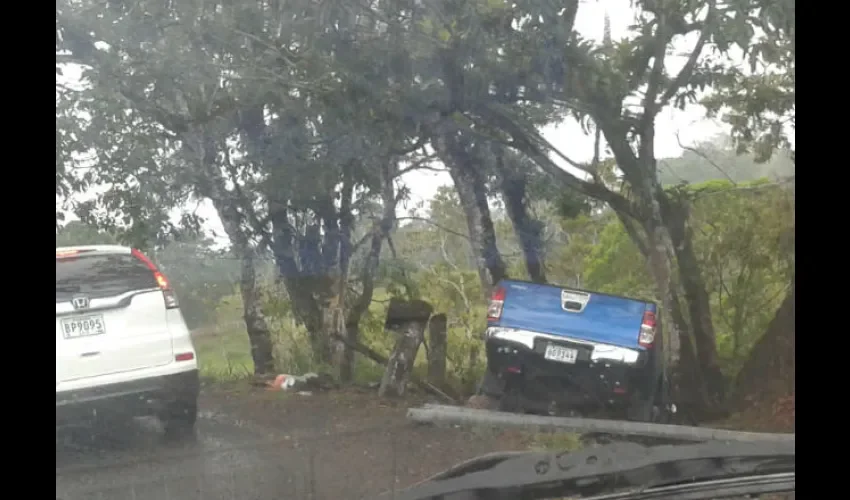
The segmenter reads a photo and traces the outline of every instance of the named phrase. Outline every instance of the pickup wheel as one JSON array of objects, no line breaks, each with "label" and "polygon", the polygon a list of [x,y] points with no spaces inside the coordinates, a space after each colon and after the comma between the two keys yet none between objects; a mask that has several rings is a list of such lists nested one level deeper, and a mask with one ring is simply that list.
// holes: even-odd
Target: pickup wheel
[{"label": "pickup wheel", "polygon": [[523,396],[519,387],[513,386],[508,386],[499,400],[499,411],[514,413],[524,413],[523,404]]},{"label": "pickup wheel", "polygon": [[197,418],[197,399],[186,399],[172,402],[166,407],[160,416],[160,419],[164,426],[166,438],[170,439],[181,440],[194,437],[194,428]]},{"label": "pickup wheel", "polygon": [[627,419],[631,421],[644,422],[653,422],[653,406],[652,402],[636,401],[631,403],[627,411]]},{"label": "pickup wheel", "polygon": [[627,419],[631,421],[643,422],[647,422],[651,423],[656,421],[658,412],[656,408],[656,398],[648,398],[641,392],[636,392],[631,396],[627,410]]},{"label": "pickup wheel", "polygon": [[647,400],[643,395],[639,393],[632,397],[627,412],[627,419],[633,421],[664,424],[670,423],[671,417],[670,413],[659,400],[664,400],[660,393],[662,385],[659,382],[659,388],[656,392],[656,396],[651,400]]}]

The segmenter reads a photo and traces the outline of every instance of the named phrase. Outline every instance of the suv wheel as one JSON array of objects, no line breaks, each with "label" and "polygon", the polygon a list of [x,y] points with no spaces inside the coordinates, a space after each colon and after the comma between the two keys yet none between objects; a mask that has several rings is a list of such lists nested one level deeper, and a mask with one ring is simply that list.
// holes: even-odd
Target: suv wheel
[{"label": "suv wheel", "polygon": [[160,418],[165,428],[166,438],[182,439],[194,436],[194,428],[197,418],[197,400],[179,400],[170,404],[163,412]]}]

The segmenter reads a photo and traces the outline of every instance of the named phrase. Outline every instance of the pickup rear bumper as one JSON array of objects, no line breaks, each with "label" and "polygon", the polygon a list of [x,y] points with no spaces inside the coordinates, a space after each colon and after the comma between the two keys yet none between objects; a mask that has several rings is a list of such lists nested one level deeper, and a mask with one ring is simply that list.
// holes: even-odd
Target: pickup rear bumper
[{"label": "pickup rear bumper", "polygon": [[[655,366],[653,352],[584,341],[524,330],[489,327],[485,334],[488,371],[481,389],[484,393],[499,398],[509,387],[522,392],[524,399],[547,404],[551,403],[572,408],[627,406],[637,395],[651,393],[649,381],[654,380]],[[574,362],[562,362],[549,360],[544,355],[549,344],[575,351]]]},{"label": "pickup rear bumper", "polygon": [[196,369],[174,374],[147,378],[131,381],[56,393],[56,404],[57,426],[66,424],[76,420],[93,418],[102,415],[110,415],[124,417],[144,416],[156,414],[172,402],[197,400],[200,387],[198,371]]}]

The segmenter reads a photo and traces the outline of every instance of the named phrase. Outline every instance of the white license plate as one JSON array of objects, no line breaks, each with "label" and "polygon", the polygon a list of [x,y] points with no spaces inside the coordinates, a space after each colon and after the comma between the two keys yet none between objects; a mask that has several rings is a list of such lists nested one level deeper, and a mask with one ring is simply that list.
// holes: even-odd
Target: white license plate
[{"label": "white license plate", "polygon": [[576,349],[572,349],[549,344],[546,348],[544,355],[545,359],[565,363],[574,364],[577,359],[578,352]]},{"label": "white license plate", "polygon": [[105,325],[102,315],[90,315],[86,316],[81,316],[70,318],[60,320],[60,326],[64,338],[68,339],[105,334]]}]

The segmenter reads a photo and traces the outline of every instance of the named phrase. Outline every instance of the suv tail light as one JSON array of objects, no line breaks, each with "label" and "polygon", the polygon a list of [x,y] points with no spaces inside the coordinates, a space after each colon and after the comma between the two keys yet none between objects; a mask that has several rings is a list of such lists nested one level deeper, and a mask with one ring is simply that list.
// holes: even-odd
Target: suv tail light
[{"label": "suv tail light", "polygon": [[160,272],[155,264],[137,249],[132,249],[132,255],[144,263],[152,272],[157,283],[163,294],[166,309],[171,309],[178,308],[179,304],[176,295],[171,287],[167,278]]},{"label": "suv tail light", "polygon": [[56,249],[56,260],[63,259],[73,259],[80,256],[81,253],[91,252],[91,250],[81,250],[77,249],[71,250],[62,250]]},{"label": "suv tail light", "polygon": [[492,293],[490,302],[488,307],[487,318],[488,321],[498,321],[501,317],[503,309],[506,292],[505,288],[501,287],[497,287]]},{"label": "suv tail light", "polygon": [[638,340],[639,345],[649,348],[654,344],[656,329],[656,313],[648,310],[644,312]]}]

